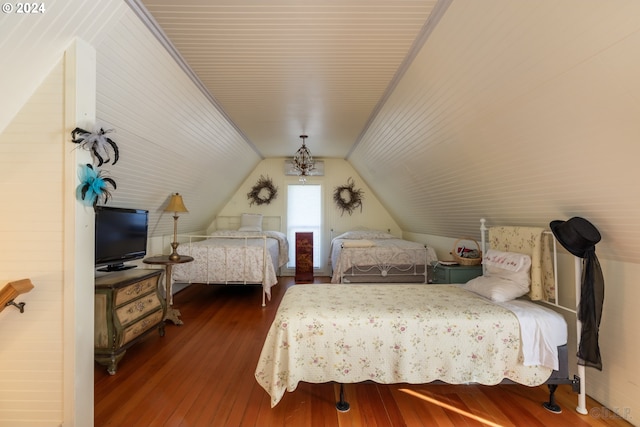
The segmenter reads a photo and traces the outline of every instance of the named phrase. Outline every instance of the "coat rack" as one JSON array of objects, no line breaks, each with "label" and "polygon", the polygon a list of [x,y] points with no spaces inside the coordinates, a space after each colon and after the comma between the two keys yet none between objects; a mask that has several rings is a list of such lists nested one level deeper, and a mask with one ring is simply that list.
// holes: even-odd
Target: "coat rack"
[{"label": "coat rack", "polygon": [[16,281],[10,282],[4,286],[0,292],[0,313],[6,306],[14,306],[20,310],[20,313],[24,313],[25,302],[16,303],[15,298],[21,294],[29,292],[34,286],[29,278]]}]

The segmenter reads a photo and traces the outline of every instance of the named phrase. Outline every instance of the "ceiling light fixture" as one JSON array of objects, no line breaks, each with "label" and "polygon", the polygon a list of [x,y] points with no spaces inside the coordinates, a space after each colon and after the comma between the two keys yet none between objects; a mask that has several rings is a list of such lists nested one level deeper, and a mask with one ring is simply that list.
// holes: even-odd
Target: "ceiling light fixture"
[{"label": "ceiling light fixture", "polygon": [[311,154],[305,144],[305,139],[309,136],[305,135],[299,135],[302,140],[302,145],[297,151],[293,159],[293,166],[297,173],[302,177],[303,181],[305,176],[309,176],[311,171],[315,168],[315,162],[313,159]]}]

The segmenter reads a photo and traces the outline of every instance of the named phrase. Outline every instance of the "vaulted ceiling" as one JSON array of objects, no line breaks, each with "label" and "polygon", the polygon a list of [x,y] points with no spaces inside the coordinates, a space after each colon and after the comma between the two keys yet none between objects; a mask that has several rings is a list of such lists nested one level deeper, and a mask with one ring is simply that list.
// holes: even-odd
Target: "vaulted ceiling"
[{"label": "vaulted ceiling", "polygon": [[332,0],[328,1],[200,0],[140,0],[131,2],[133,6],[202,88],[210,94],[241,132],[263,157],[279,157],[291,155],[300,144],[299,134],[308,134],[307,144],[314,156],[345,158],[358,141],[369,120],[374,116],[448,5],[448,1],[426,0]]},{"label": "vaulted ceiling", "polygon": [[619,260],[637,263],[640,258],[640,199],[637,195],[640,100],[640,2],[635,1],[391,0],[106,0],[66,0],[37,17],[0,14],[0,96],[0,132],[11,121],[77,37],[95,47],[97,63],[97,120],[115,130],[124,153],[114,172],[119,186],[112,202],[124,206],[140,206],[154,210],[157,236],[169,231],[171,221],[160,221],[161,209],[171,191],[185,192],[192,213],[180,221],[186,230],[204,230],[264,158],[289,157],[300,146],[299,134],[308,133],[307,143],[315,157],[346,158],[404,232],[449,237],[477,233],[478,218],[486,217],[490,223],[548,226],[550,220],[582,216],[592,221],[604,235],[598,251]]}]

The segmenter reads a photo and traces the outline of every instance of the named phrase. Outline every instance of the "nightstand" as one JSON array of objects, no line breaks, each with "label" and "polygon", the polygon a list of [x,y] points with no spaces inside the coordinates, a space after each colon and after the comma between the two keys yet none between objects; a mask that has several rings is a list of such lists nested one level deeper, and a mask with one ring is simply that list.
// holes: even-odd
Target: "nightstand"
[{"label": "nightstand", "polygon": [[444,265],[437,263],[433,263],[433,284],[441,284],[464,283],[472,279],[482,275],[482,265],[467,266],[463,265]]},{"label": "nightstand", "polygon": [[164,319],[172,321],[176,325],[182,325],[183,323],[179,316],[181,316],[179,310],[173,308],[172,281],[172,265],[191,262],[195,259],[190,256],[181,255],[177,260],[172,260],[169,255],[161,255],[159,256],[154,256],[143,259],[143,264],[162,265],[165,267],[165,279],[166,287],[165,291],[166,311]]}]

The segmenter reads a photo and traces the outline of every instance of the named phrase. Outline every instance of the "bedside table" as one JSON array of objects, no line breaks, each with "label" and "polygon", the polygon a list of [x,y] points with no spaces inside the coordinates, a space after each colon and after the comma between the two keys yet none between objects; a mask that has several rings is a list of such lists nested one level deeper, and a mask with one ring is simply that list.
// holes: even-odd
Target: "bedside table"
[{"label": "bedside table", "polygon": [[178,260],[172,260],[169,255],[161,255],[159,256],[154,256],[143,259],[143,264],[162,265],[165,267],[165,278],[166,288],[165,293],[166,309],[166,313],[163,320],[170,320],[176,325],[182,325],[183,321],[178,317],[182,315],[178,310],[173,308],[172,281],[172,265],[191,262],[195,259],[190,256],[181,255]]},{"label": "bedside table", "polygon": [[444,265],[437,263],[433,263],[433,284],[441,284],[464,283],[472,279],[482,275],[482,265],[467,266],[463,265]]}]

